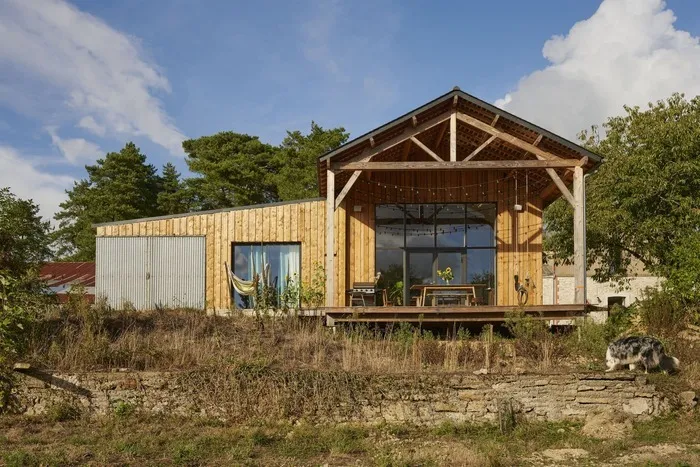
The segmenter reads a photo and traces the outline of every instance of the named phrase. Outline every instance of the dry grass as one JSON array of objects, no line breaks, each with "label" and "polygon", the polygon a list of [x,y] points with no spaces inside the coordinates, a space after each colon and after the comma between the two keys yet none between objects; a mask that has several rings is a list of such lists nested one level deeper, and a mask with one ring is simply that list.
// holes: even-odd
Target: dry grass
[{"label": "dry grass", "polygon": [[[266,367],[287,370],[343,371],[358,374],[414,374],[468,372],[488,367],[490,373],[545,372],[560,372],[604,369],[604,353],[612,331],[606,326],[586,324],[577,333],[555,334],[535,322],[521,321],[511,325],[509,339],[472,329],[473,335],[463,330],[455,336],[446,337],[403,324],[379,330],[364,327],[328,329],[319,320],[294,318],[267,320],[262,331],[253,317],[238,315],[231,317],[212,316],[196,310],[111,311],[85,308],[51,315],[37,323],[31,331],[26,359],[38,366],[63,372],[104,370],[119,368],[146,371],[171,371],[218,367]],[[696,389],[700,387],[700,342],[671,337],[664,339],[669,352],[682,360],[682,370],[673,380]]]},{"label": "dry grass", "polygon": [[[240,426],[207,419],[188,419],[129,414],[97,419],[81,419],[58,422],[45,418],[19,417],[0,417],[0,465],[16,466],[53,465],[327,465],[427,466],[448,465],[456,466],[565,465],[560,462],[550,462],[540,455],[547,450],[582,449],[588,451],[582,465],[620,465],[623,458],[637,459],[636,465],[694,465],[700,458],[697,442],[700,426],[698,417],[668,417],[656,423],[637,424],[630,438],[614,441],[592,439],[581,434],[580,425],[563,423],[523,423],[507,434],[502,434],[494,425],[444,424],[433,428],[408,425],[384,425],[368,427],[350,425],[314,427],[302,424],[293,426],[286,424]],[[674,447],[672,455],[668,455],[670,445]],[[642,458],[638,453],[650,453]]]}]

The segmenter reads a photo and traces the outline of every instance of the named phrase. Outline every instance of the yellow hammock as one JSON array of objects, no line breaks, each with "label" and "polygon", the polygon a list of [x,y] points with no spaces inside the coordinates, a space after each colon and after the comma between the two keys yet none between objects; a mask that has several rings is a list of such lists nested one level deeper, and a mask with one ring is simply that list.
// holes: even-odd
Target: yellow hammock
[{"label": "yellow hammock", "polygon": [[258,279],[258,275],[256,274],[254,275],[254,279],[250,281],[244,280],[235,275],[225,262],[225,269],[226,269],[229,281],[232,286],[240,295],[249,296],[254,295],[257,287]]}]

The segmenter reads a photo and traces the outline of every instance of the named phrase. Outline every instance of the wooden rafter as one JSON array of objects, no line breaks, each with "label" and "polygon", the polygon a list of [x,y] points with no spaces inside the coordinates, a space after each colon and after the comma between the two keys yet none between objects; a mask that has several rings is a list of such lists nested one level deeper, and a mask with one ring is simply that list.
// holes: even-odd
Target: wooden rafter
[{"label": "wooden rafter", "polygon": [[361,160],[365,157],[373,157],[382,152],[394,147],[427,130],[449,119],[452,112],[445,112],[435,117],[420,124],[416,128],[410,127],[405,129],[403,133],[381,144],[377,145],[368,152],[359,155],[349,160],[351,162],[356,162]]},{"label": "wooden rafter", "polygon": [[411,140],[409,138],[404,144],[404,146],[402,152],[402,160],[404,161],[408,160],[408,156],[410,152],[412,144]]},{"label": "wooden rafter", "polygon": [[[349,178],[345,185],[335,200],[335,204],[334,208],[337,209],[340,205],[351,189],[354,184],[361,175],[362,171],[357,169]],[[375,156],[371,155],[367,155],[367,150],[363,151],[361,162],[368,162]],[[372,147],[375,145],[371,142]],[[370,140],[373,141],[373,139]]]},{"label": "wooden rafter", "polygon": [[552,168],[548,168],[547,171],[556,186],[567,201],[574,207],[576,203],[573,196],[564,183],[558,175]]},{"label": "wooden rafter", "polygon": [[337,197],[335,201],[335,209],[337,209],[340,205],[349,192],[352,187],[358,178],[361,176],[362,172],[361,170],[355,170],[348,180],[343,188]]},{"label": "wooden rafter", "polygon": [[449,122],[445,122],[440,128],[436,139],[433,145],[436,149],[437,150],[444,137],[446,131],[450,125],[450,123]]},{"label": "wooden rafter", "polygon": [[420,161],[396,162],[337,162],[332,164],[332,170],[369,170],[373,171],[446,170],[487,170],[528,169],[568,168],[577,166],[577,160],[553,160],[549,161],[533,160],[488,160],[486,161],[430,161],[426,162]]},{"label": "wooden rafter", "polygon": [[519,138],[499,130],[488,124],[468,115],[457,112],[457,118],[467,124],[490,134],[519,148],[527,151],[533,154],[539,158],[550,160],[557,159],[563,159],[559,157],[541,149],[532,144],[522,140]]},{"label": "wooden rafter", "polygon": [[493,135],[478,147],[464,159],[464,161],[468,161],[475,157],[477,155],[492,142],[498,137],[494,135]]},{"label": "wooden rafter", "polygon": [[[528,152],[533,154],[540,160],[559,160],[563,159],[541,149],[533,144],[525,142],[519,138],[496,129],[492,126],[470,116],[462,113],[457,113],[457,117],[464,122],[474,127],[486,132]],[[550,177],[570,204],[575,207],[574,197],[553,168],[547,168],[546,170]],[[580,166],[578,163],[573,166]]]},{"label": "wooden rafter", "polygon": [[410,139],[411,142],[415,144],[434,159],[439,162],[443,162],[443,159],[441,158],[434,152],[418,139],[416,137],[412,136]]}]

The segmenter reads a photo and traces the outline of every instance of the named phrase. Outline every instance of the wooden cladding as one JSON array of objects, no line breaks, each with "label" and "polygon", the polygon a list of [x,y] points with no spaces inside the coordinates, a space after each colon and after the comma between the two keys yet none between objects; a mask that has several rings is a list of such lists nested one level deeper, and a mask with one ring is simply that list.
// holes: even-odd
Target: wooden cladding
[{"label": "wooden cladding", "polygon": [[299,242],[301,246],[301,269],[302,281],[310,282],[314,269],[314,263],[324,264],[325,252],[325,202],[313,200],[305,202],[280,204],[269,206],[202,214],[195,213],[175,218],[147,220],[139,222],[101,226],[97,228],[97,236],[206,236],[206,300],[208,309],[230,309],[231,301],[224,263],[231,265],[232,258],[231,246],[233,242],[247,243],[270,242]]},{"label": "wooden cladding", "polygon": [[[523,176],[518,182],[516,198],[516,181],[504,171],[452,172],[437,171],[433,172],[375,172],[369,181],[366,175],[359,179],[344,202],[347,214],[346,239],[347,256],[346,273],[347,282],[339,282],[346,286],[355,282],[372,281],[375,275],[375,205],[397,203],[446,203],[495,202],[497,206],[496,231],[496,305],[517,305],[514,281],[514,275],[518,274],[522,282],[528,277],[531,285],[528,305],[542,304],[542,200],[533,194],[526,203],[526,187]],[[515,210],[516,202],[524,207],[521,212]],[[345,305],[345,298],[339,297],[338,305]]]},{"label": "wooden cladding", "polygon": [[[346,305],[346,291],[354,282],[373,281],[375,274],[375,205],[387,203],[449,203],[492,202],[497,204],[496,234],[497,244],[496,267],[496,305],[517,305],[513,276],[517,274],[523,282],[528,277],[531,285],[528,305],[539,305],[542,299],[542,200],[534,194],[526,201],[525,175],[521,173],[517,186],[512,172],[500,170],[467,171],[379,172],[361,175],[334,212],[334,251],[335,305]],[[201,235],[206,237],[206,308],[229,309],[231,304],[224,262],[231,263],[231,243],[284,242],[299,242],[301,246],[301,275],[304,282],[311,282],[315,264],[326,265],[326,203],[323,199],[298,202],[202,214],[195,213],[171,218],[101,226],[97,228],[97,236],[186,236]],[[515,211],[516,202],[524,207],[522,211]]]}]

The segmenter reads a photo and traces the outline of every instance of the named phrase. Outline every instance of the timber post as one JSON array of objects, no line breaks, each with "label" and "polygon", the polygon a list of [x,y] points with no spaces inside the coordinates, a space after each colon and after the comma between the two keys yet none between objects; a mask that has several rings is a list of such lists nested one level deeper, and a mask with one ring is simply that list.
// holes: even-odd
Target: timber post
[{"label": "timber post", "polygon": [[574,212],[574,304],[586,304],[586,256],[585,233],[585,193],[583,169],[575,166],[574,171],[573,186]]},{"label": "timber post", "polygon": [[334,305],[334,295],[335,291],[334,276],[335,269],[334,252],[334,223],[335,201],[335,173],[329,168],[327,172],[326,214],[326,263],[325,267],[326,281],[326,306],[331,307]]}]

